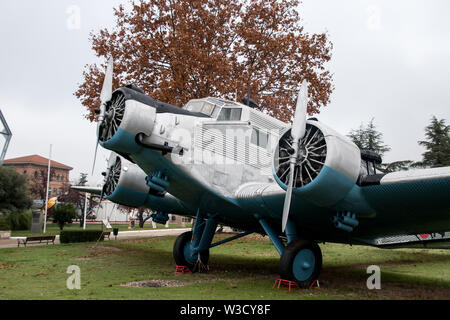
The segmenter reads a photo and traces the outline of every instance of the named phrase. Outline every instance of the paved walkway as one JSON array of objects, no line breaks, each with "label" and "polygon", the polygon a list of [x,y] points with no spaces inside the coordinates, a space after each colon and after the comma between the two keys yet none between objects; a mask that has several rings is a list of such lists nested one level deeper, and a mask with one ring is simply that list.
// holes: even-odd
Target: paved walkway
[{"label": "paved walkway", "polygon": [[[131,231],[120,231],[118,235],[117,240],[127,239],[144,238],[154,237],[171,236],[175,236],[180,234],[192,230],[189,228],[184,228],[182,229],[159,229],[153,230]],[[13,237],[10,239],[4,240],[0,240],[0,249],[9,248],[17,248],[17,239],[22,237]],[[46,243],[38,244],[40,243],[34,243],[26,245],[29,247],[46,245]],[[55,244],[59,244],[59,236],[56,236]],[[110,241],[114,241],[115,236],[111,233]],[[23,245],[20,246],[23,248]]]}]

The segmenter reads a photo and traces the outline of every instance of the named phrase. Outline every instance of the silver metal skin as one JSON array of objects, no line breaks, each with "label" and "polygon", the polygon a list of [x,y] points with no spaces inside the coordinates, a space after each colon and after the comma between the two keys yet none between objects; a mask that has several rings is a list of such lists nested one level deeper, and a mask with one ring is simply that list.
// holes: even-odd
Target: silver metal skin
[{"label": "silver metal skin", "polygon": [[[285,160],[289,167],[291,161],[296,160],[295,171],[296,183],[292,191],[299,196],[305,187],[315,182],[323,168],[327,167],[342,175],[352,182],[342,185],[337,182],[323,181],[309,190],[305,198],[321,206],[329,206],[343,199],[357,180],[360,172],[361,155],[357,146],[346,137],[338,133],[324,124],[317,121],[306,121],[305,136],[300,140],[298,156],[293,159],[291,151],[285,150],[284,160],[278,148],[289,130],[288,125],[250,107],[234,102],[211,98],[195,100],[195,103],[208,103],[218,110],[211,113],[211,117],[201,117],[177,113],[157,112],[156,108],[130,98],[126,100],[122,118],[122,108],[117,109],[116,117],[119,121],[104,120],[111,126],[115,124],[113,129],[106,128],[111,134],[105,136],[113,141],[116,133],[121,130],[127,133],[130,138],[142,132],[146,136],[143,140],[146,144],[163,145],[179,150],[183,150],[182,154],[178,153],[166,154],[165,158],[186,174],[209,190],[227,198],[236,199],[236,190],[249,183],[254,183],[262,185],[273,184],[275,190],[282,192],[273,177],[273,170],[277,173]],[[118,152],[132,154],[138,152],[140,147],[135,144],[121,144]],[[232,119],[221,119],[222,110],[239,109],[239,117]],[[323,193],[322,186],[335,183],[336,187],[332,198]],[[146,163],[145,171],[150,172],[158,172],[158,163]],[[123,105],[117,90],[109,106]],[[263,133],[266,143],[255,142],[255,129]],[[289,181],[285,179],[289,174],[289,168],[283,177],[278,176],[285,187]],[[284,139],[287,146],[293,142]],[[190,102],[185,107],[189,112]],[[181,194],[175,196],[183,198]]]},{"label": "silver metal skin", "polygon": [[349,138],[337,132],[328,126],[321,122],[316,122],[312,124],[317,126],[322,132],[324,134],[328,150],[325,164],[326,166],[335,170],[355,182],[357,181],[360,171],[361,157],[361,151]]},{"label": "silver metal skin", "polygon": [[[284,161],[290,163],[292,154],[288,152],[284,159],[280,156],[279,141],[289,130],[288,125],[247,106],[234,102],[207,98],[196,101],[213,103],[220,111],[210,118],[170,113],[157,113],[155,108],[134,100],[126,100],[123,115],[118,127],[132,135],[143,133],[148,137],[143,140],[147,143],[163,145],[184,150],[183,154],[169,154],[165,157],[187,174],[211,190],[225,197],[236,198],[236,190],[250,182],[262,185],[271,184],[277,185],[273,178],[273,169],[278,172]],[[305,135],[300,143],[295,176],[296,176],[294,190],[307,186],[320,174],[322,168],[326,166],[340,173],[356,183],[360,170],[361,157],[359,148],[346,137],[317,121],[307,121]],[[224,121],[218,116],[221,110],[230,108],[240,109],[241,115],[240,120]],[[251,142],[255,129],[267,134],[268,143],[263,148]],[[289,169],[280,180],[287,186]],[[150,170],[155,171],[158,164],[151,164]],[[350,190],[342,188],[342,198]],[[282,192],[278,186],[274,188]],[[113,103],[116,96],[114,92]],[[292,143],[288,139],[287,144]]]},{"label": "silver metal skin", "polygon": [[[155,108],[134,100],[127,100],[123,118],[120,122],[119,128],[133,135],[140,133],[147,135],[144,139],[145,143],[157,144],[185,150],[183,155],[173,154],[165,156],[182,170],[207,187],[227,197],[233,197],[238,187],[249,182],[274,183],[272,171],[272,156],[281,131],[287,128],[286,124],[247,106],[234,102],[219,100],[216,106],[221,109],[233,108],[242,110],[240,121],[221,121],[216,118],[196,117],[188,115],[167,113],[157,113]],[[251,142],[254,128],[267,134],[268,144],[263,148]],[[196,101],[210,101],[211,98]]]},{"label": "silver metal skin", "polygon": [[126,105],[124,117],[120,127],[124,130],[134,135],[139,133],[143,133],[149,135],[153,132],[156,116],[156,109],[148,106],[140,102],[132,100],[127,100]]}]

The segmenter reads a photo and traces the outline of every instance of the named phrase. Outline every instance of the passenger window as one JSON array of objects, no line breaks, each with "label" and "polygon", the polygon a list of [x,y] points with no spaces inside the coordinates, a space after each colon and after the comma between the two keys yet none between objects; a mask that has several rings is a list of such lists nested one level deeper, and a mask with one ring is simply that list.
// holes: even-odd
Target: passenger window
[{"label": "passenger window", "polygon": [[233,108],[235,109],[230,109],[232,110],[231,113],[231,119],[229,120],[234,121],[240,121],[241,119],[242,109],[238,108]]},{"label": "passenger window", "polygon": [[269,139],[269,135],[267,133],[259,131],[259,130],[254,128],[252,132],[251,141],[251,143],[263,148],[267,148],[268,143]]},{"label": "passenger window", "polygon": [[223,108],[217,120],[220,121],[239,121],[241,120],[242,110],[241,108]]}]

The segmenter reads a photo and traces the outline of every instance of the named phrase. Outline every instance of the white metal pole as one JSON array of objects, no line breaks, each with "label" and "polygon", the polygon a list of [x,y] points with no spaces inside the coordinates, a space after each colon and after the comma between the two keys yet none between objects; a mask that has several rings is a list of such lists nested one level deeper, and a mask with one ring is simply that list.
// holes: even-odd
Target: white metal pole
[{"label": "white metal pole", "polygon": [[85,193],[85,200],[84,215],[83,226],[83,230],[86,230],[86,221],[87,209],[88,199],[88,195],[89,194]]},{"label": "white metal pole", "polygon": [[45,235],[46,231],[47,216],[48,210],[48,205],[49,191],[50,177],[51,163],[52,149],[52,145],[50,145],[50,149],[48,167],[47,186],[46,192],[45,209],[44,227],[43,232]]}]

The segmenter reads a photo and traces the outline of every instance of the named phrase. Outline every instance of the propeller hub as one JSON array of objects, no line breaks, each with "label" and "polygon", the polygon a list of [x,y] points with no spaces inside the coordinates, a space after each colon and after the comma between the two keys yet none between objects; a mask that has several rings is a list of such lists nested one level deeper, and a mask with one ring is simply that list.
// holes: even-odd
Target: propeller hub
[{"label": "propeller hub", "polygon": [[297,163],[303,163],[307,160],[309,153],[307,148],[303,145],[299,148],[299,150],[297,159]]},{"label": "propeller hub", "polygon": [[113,118],[115,113],[113,108],[112,111],[111,109],[108,113],[107,111],[105,115],[105,120],[109,123],[112,119]]}]

